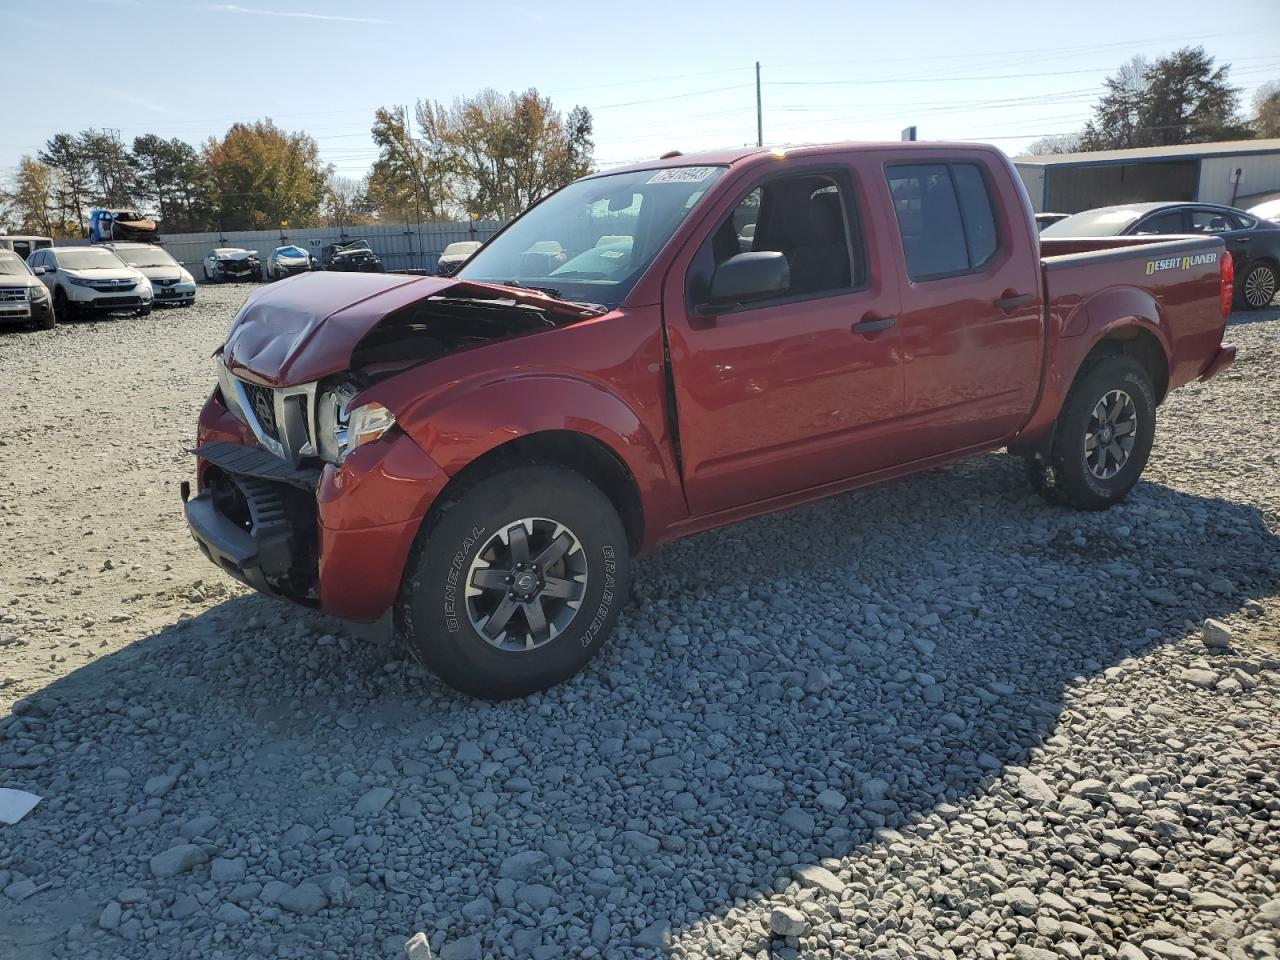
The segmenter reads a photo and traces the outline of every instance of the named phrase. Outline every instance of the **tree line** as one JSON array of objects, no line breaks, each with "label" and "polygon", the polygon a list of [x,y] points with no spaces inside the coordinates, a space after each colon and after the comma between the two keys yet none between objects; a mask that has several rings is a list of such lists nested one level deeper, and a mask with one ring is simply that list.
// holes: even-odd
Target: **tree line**
[{"label": "tree line", "polygon": [[583,106],[564,115],[535,90],[505,94],[489,89],[449,105],[421,99],[410,114],[406,107],[379,108],[370,130],[379,154],[366,178],[344,177],[320,161],[318,144],[308,133],[284,131],[269,119],[233,124],[222,138],[211,137],[199,148],[181,139],[146,134],[126,144],[115,131],[99,129],[54,134],[36,155],[23,156],[9,183],[0,186],[0,225],[12,231],[60,237],[87,237],[89,210],[98,206],[136,210],[157,220],[163,233],[272,229],[287,221],[292,227],[335,226],[467,218],[506,220],[548,193],[589,172],[592,165],[592,118]]},{"label": "tree line", "polygon": [[1186,47],[1152,61],[1140,56],[1132,58],[1104,81],[1102,93],[1083,129],[1072,133],[1041,138],[1030,145],[1027,154],[1047,154],[1164,146],[1247,139],[1280,137],[1280,81],[1262,86],[1253,97],[1251,116],[1242,112],[1240,88],[1230,83],[1230,64],[1217,65],[1203,47]]}]

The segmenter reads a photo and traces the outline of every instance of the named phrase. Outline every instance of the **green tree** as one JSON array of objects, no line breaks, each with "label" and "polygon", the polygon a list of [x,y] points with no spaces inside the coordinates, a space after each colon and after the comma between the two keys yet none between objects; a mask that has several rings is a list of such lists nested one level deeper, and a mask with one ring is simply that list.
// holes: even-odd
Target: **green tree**
[{"label": "green tree", "polygon": [[361,179],[339,176],[330,171],[326,181],[323,217],[325,226],[342,228],[374,222],[368,196],[368,183],[366,178]]},{"label": "green tree", "polygon": [[325,194],[326,170],[320,166],[317,143],[305,133],[285,133],[268,118],[251,124],[235,123],[222,139],[210,138],[204,149],[204,158],[216,187],[221,227],[226,230],[273,228],[286,219],[295,227],[316,223]]},{"label": "green tree", "polygon": [[1106,89],[1082,135],[1082,146],[1091,150],[1173,145],[1253,137],[1253,132],[1239,117],[1239,89],[1228,82],[1229,65],[1214,67],[1214,59],[1201,47],[1186,47],[1150,63],[1135,57],[1104,82]]},{"label": "green tree", "polygon": [[115,131],[89,128],[78,136],[81,154],[89,169],[91,177],[91,199],[97,205],[108,207],[132,207],[137,205],[136,174],[133,158]]},{"label": "green tree", "polygon": [[93,169],[84,152],[82,140],[73,134],[60,133],[52,137],[38,155],[38,160],[56,173],[57,220],[74,224],[79,236],[87,236],[86,219],[87,210],[91,203],[91,195],[93,188]]},{"label": "green tree", "polygon": [[144,200],[154,205],[163,229],[169,232],[203,231],[216,227],[216,188],[209,170],[200,154],[189,144],[177,138],[166,140],[152,133],[134,139],[132,152],[137,174],[137,190]]},{"label": "green tree", "polygon": [[1253,110],[1253,129],[1258,137],[1267,138],[1280,137],[1280,81],[1272,81],[1259,89],[1255,94],[1252,102]]}]

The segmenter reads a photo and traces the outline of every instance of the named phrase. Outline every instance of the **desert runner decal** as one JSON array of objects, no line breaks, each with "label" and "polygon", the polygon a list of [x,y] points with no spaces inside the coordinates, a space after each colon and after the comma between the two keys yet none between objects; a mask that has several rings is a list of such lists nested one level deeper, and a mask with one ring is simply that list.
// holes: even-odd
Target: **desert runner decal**
[{"label": "desert runner decal", "polygon": [[1145,271],[1148,276],[1161,271],[1173,269],[1187,270],[1197,266],[1216,263],[1219,255],[1217,252],[1147,261]]}]

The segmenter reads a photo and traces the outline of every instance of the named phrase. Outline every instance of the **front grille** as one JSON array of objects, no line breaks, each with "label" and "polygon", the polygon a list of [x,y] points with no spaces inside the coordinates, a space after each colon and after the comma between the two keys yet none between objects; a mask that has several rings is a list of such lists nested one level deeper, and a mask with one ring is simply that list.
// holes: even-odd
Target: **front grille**
[{"label": "front grille", "polygon": [[176,277],[173,279],[166,279],[152,280],[153,286],[168,287],[175,285],[178,281]]},{"label": "front grille", "polygon": [[0,302],[16,302],[20,301],[25,302],[28,298],[27,290],[24,286],[19,288],[0,288]]},{"label": "front grille", "polygon": [[120,307],[139,306],[142,302],[139,296],[108,296],[94,298],[90,304],[95,307]]},{"label": "front grille", "polygon": [[280,438],[275,413],[275,403],[274,392],[271,388],[245,382],[244,389],[249,401],[250,412],[257,420],[259,425],[265,434],[278,442]]},{"label": "front grille", "polygon": [[136,282],[97,281],[93,283],[93,289],[96,291],[108,292],[125,291],[133,290],[136,286]]}]

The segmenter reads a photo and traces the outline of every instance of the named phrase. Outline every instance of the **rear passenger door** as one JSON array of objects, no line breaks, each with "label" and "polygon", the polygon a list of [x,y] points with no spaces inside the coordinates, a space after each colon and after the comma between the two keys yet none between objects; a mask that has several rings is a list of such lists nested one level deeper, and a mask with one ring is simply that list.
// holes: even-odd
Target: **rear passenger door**
[{"label": "rear passenger door", "polygon": [[887,162],[882,175],[897,222],[901,255],[905,263],[899,320],[905,387],[904,427],[919,458],[997,442],[1017,431],[1031,411],[1039,388],[1043,343],[1043,326],[1038,251],[1021,205],[1012,201],[1021,194],[1006,172],[980,155],[931,155],[911,162]]}]

